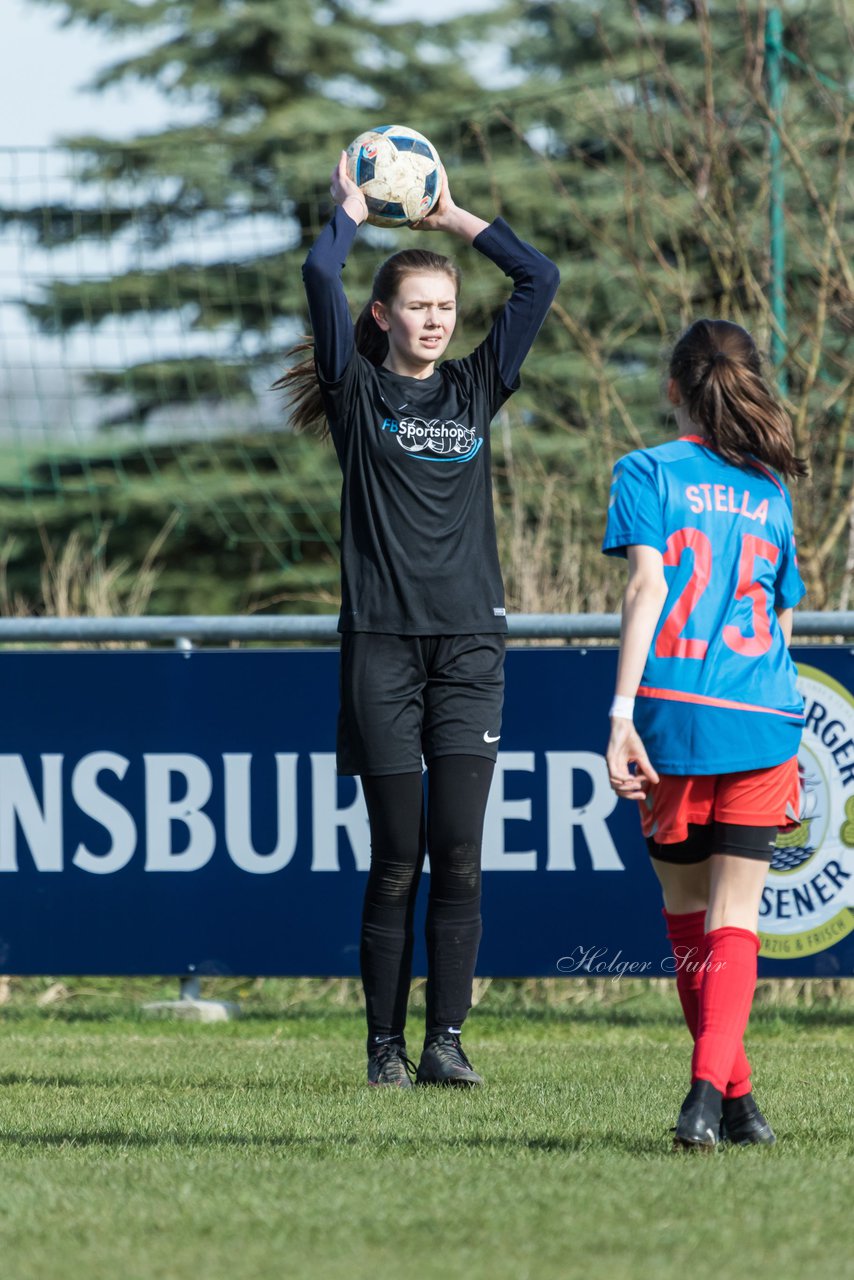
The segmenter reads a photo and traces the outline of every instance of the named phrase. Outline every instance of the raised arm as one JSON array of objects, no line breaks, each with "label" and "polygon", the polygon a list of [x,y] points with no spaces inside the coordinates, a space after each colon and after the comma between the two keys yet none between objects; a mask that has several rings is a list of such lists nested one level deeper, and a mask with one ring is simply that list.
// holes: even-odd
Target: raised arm
[{"label": "raised arm", "polygon": [[443,189],[435,211],[415,225],[417,230],[443,230],[459,236],[502,269],[514,281],[514,290],[494,322],[488,338],[495,356],[502,382],[509,389],[515,389],[521,367],[547,314],[558,287],[560,279],[558,268],[544,255],[517,237],[501,217],[490,223],[455,205],[443,170]]},{"label": "raised arm", "polygon": [[311,248],[303,266],[303,277],[314,339],[317,368],[324,381],[333,383],[340,379],[353,353],[353,325],[341,279],[342,270],[358,227],[367,217],[367,208],[362,192],[346,175],[346,157],[344,152],[331,178],[330,191],[337,207],[332,218]]},{"label": "raised arm", "polygon": [[503,219],[497,218],[473,243],[474,247],[501,268],[514,282],[513,292],[494,322],[488,339],[494,351],[502,381],[510,389],[517,386],[521,367],[548,313],[560,281],[559,269],[540,252],[518,238]]}]

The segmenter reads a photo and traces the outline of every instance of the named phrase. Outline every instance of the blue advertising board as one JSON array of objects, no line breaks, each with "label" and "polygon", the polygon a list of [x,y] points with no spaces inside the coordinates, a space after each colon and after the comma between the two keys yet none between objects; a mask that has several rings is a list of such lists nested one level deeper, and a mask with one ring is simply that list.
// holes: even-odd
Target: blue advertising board
[{"label": "blue advertising board", "polygon": [[[348,975],[358,973],[359,918],[371,847],[359,782],[336,776],[334,754],[338,654],[334,651],[203,651],[5,652],[0,667],[4,712],[0,726],[0,970],[7,973]],[[658,892],[632,804],[615,800],[603,757],[616,649],[547,647],[509,650],[502,742],[484,834],[484,934],[477,971],[492,976],[585,975],[661,976],[669,971]],[[801,827],[781,843],[762,902],[760,972],[766,976],[854,975],[854,659],[849,649],[831,645],[794,650],[808,711],[802,751],[803,809]],[[424,950],[416,949],[415,971],[424,971]]]}]

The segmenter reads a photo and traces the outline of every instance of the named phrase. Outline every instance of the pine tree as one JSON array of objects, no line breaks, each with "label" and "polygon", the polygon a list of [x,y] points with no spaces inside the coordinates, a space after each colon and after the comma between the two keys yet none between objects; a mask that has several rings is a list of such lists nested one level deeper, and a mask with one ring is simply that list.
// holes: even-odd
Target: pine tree
[{"label": "pine tree", "polygon": [[[513,187],[500,179],[513,220],[562,266],[563,282],[553,318],[538,344],[534,359],[553,430],[537,447],[546,477],[562,472],[583,549],[594,557],[580,595],[591,600],[602,573],[595,560],[612,460],[631,448],[658,442],[673,430],[664,409],[662,357],[682,328],[700,315],[727,317],[745,325],[768,351],[774,326],[769,301],[769,145],[771,118],[765,75],[765,5],[662,1],[652,6],[621,0],[601,6],[558,0],[519,4],[511,57],[525,78],[505,101],[506,126],[527,153],[528,180]],[[852,31],[841,4],[786,4],[783,13],[786,93],[780,127],[786,184],[788,322],[784,365],[798,448],[813,464],[813,482],[799,487],[802,555],[814,607],[830,606],[845,579],[844,535],[854,506],[854,397],[852,393],[850,140],[854,118],[848,75]],[[536,494],[522,517],[536,522]]]},{"label": "pine tree", "polygon": [[[228,398],[250,390],[249,367],[278,359],[282,349],[274,331],[283,318],[305,316],[298,266],[329,205],[323,194],[341,147],[356,133],[383,118],[415,119],[427,103],[470,100],[481,92],[459,48],[454,24],[428,28],[417,22],[390,25],[377,22],[351,0],[159,0],[143,5],[124,0],[37,0],[60,8],[68,22],[84,22],[112,35],[140,34],[149,48],[106,68],[94,82],[100,90],[136,79],[152,83],[173,99],[198,104],[200,122],[137,135],[121,144],[95,136],[68,138],[68,149],[85,157],[84,183],[95,189],[110,185],[135,197],[104,210],[85,203],[15,211],[44,246],[57,247],[80,238],[118,239],[131,224],[153,244],[164,245],[189,224],[213,247],[228,225],[245,216],[279,219],[282,246],[255,256],[229,257],[224,234],[216,260],[145,272],[129,270],[97,282],[58,282],[30,312],[47,331],[68,331],[80,325],[96,325],[106,317],[165,314],[184,308],[191,329],[232,332],[234,355],[225,361],[199,357],[190,364],[140,366],[97,381],[100,391],[129,390],[134,398],[132,417],[142,421],[157,406],[203,397]],[[256,339],[251,363],[243,354],[248,335]],[[363,284],[365,270],[353,274]]]},{"label": "pine tree", "polygon": [[[122,368],[93,370],[88,381],[104,399],[104,426],[141,428],[143,444],[127,446],[124,435],[57,462],[34,461],[26,478],[30,507],[0,498],[0,509],[19,540],[10,574],[13,588],[29,587],[40,548],[34,521],[58,538],[91,516],[97,529],[111,524],[110,549],[138,563],[174,506],[182,516],[177,533],[161,553],[168,566],[154,601],[162,609],[246,608],[284,593],[297,608],[333,607],[338,480],[333,452],[286,435],[284,412],[279,432],[246,435],[244,424],[252,397],[271,400],[270,385],[281,369],[284,349],[308,324],[299,265],[330,208],[327,181],[342,147],[369,125],[396,120],[420,126],[427,104],[472,102],[483,95],[463,47],[467,24],[380,23],[356,0],[81,0],[37,0],[61,11],[66,22],[86,23],[108,35],[137,36],[144,50],[107,67],[96,79],[96,89],[140,79],[159,87],[170,100],[195,104],[199,121],[140,134],[121,143],[94,135],[66,139],[80,178],[74,201],[4,209],[2,219],[23,223],[42,248],[91,242],[120,249],[134,243],[157,250],[194,240],[194,253],[172,249],[169,266],[127,265],[95,279],[57,279],[28,309],[48,334],[73,334],[109,321],[178,316],[193,343]],[[347,270],[347,290],[355,304],[366,293],[375,262],[398,245],[400,237],[368,228],[360,236]],[[182,406],[208,405],[218,414],[219,436],[186,439]],[[267,247],[228,252],[232,227],[260,226]],[[158,426],[151,444],[144,434],[149,422]],[[194,350],[207,333],[209,349]],[[60,479],[59,499],[48,491]],[[167,428],[175,443],[162,443]]]},{"label": "pine tree", "polygon": [[[41,243],[63,245],[89,235],[119,242],[129,226],[164,247],[190,227],[212,247],[214,261],[180,263],[162,271],[126,271],[99,282],[60,281],[34,313],[46,328],[65,331],[113,316],[181,311],[192,330],[232,343],[225,356],[185,353],[96,376],[101,393],[125,392],[124,419],[144,424],[166,408],[202,401],[235,405],[277,371],[281,347],[307,323],[298,266],[326,213],[325,181],[341,145],[365,126],[394,118],[423,129],[441,149],[458,200],[487,218],[497,213],[562,266],[563,282],[555,309],[525,365],[522,389],[497,427],[499,516],[512,602],[522,608],[611,608],[616,602],[617,574],[601,566],[598,548],[611,462],[627,449],[657,442],[669,431],[661,393],[662,355],[682,327],[700,313],[733,317],[769,346],[769,113],[762,4],[732,1],[710,12],[705,0],[615,1],[606,6],[563,0],[509,0],[493,12],[434,27],[380,24],[355,0],[153,0],[36,0],[107,31],[146,37],[147,51],[104,70],[101,87],[140,77],[198,104],[200,122],[116,143],[95,137],[68,140],[92,182],[112,188],[109,213],[91,203],[6,211],[28,222]],[[816,608],[843,598],[854,574],[854,551],[846,575],[843,540],[852,500],[851,243],[849,29],[842,0],[784,5],[787,93],[780,128],[786,174],[788,396],[800,447],[815,468],[812,486],[801,486],[802,555]],[[182,550],[231,584],[221,598],[233,609],[286,588],[302,610],[313,583],[322,608],[333,605],[336,474],[330,452],[278,433],[122,451],[117,470],[131,477],[119,514],[149,541],[174,504],[183,512]],[[507,291],[493,267],[466,253],[462,322],[452,355],[473,345]],[[215,256],[230,222],[249,215],[281,225],[282,241],[254,254]],[[347,293],[358,302],[377,259],[402,239],[365,228],[347,265]],[[98,457],[68,462],[78,519],[95,500],[113,520],[117,505],[96,483]],[[481,55],[504,46],[518,77],[511,88],[482,84]],[[199,577],[178,563],[157,605],[168,608],[198,586]],[[69,517],[54,506],[42,513],[49,528]],[[241,587],[249,553],[255,565],[248,596]]]}]

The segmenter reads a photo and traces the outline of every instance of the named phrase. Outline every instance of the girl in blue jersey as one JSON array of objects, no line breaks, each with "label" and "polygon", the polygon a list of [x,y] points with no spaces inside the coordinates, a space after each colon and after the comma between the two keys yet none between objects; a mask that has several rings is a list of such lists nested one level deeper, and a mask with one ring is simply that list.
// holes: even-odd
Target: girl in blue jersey
[{"label": "girl in blue jersey", "polygon": [[[360,188],[348,178],[343,154],[330,184],[336,211],[308,255],[303,272],[313,333],[312,358],[292,368],[281,382],[292,394],[292,420],[297,427],[328,427],[342,471],[341,528],[341,701],[337,752],[339,773],[361,776],[370,825],[371,865],[364,902],[360,954],[368,1027],[368,1082],[408,1088],[412,1071],[404,1039],[413,945],[413,911],[426,848],[431,869],[426,928],[428,974],[426,1036],[416,1076],[418,1083],[469,1086],[481,1083],[461,1046],[461,1029],[471,1003],[472,983],[481,929],[481,842],[485,809],[499,741],[506,620],[492,506],[489,424],[519,383],[520,367],[549,309],[558,281],[557,269],[541,253],[519,240],[501,218],[490,224],[456,205],[445,180],[437,208],[418,226],[459,236],[513,279],[513,291],[482,343],[467,357],[439,362],[454,332],[460,272],[448,258],[418,247],[392,255],[376,271],[371,297],[353,324],[340,278],[347,254],[368,209]],[[422,775],[422,756],[429,774],[426,809]]]},{"label": "girl in blue jersey", "polygon": [[678,1115],[675,1146],[710,1149],[720,1141],[772,1144],[775,1135],[751,1095],[750,1068],[742,1043],[756,985],[759,904],[778,831],[796,823],[799,805],[797,754],[803,723],[803,707],[789,650],[793,609],[805,592],[798,570],[789,494],[778,476],[802,476],[807,467],[795,454],[790,420],[764,380],[758,350],[747,331],[728,321],[700,319],[690,326],[673,348],[667,394],[686,433],[674,442],[631,454],[616,463],[603,551],[628,558],[629,577],[624,599],[622,635],[607,761],[612,786],[619,796],[640,801],[643,831],[663,894],[665,919],[677,966],[677,988],[694,1045],[691,1088]]}]

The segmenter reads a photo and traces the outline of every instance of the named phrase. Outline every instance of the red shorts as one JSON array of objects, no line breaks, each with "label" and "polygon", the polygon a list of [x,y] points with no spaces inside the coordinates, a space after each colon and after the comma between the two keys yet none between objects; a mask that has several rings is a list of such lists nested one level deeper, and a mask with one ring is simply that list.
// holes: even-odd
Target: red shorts
[{"label": "red shorts", "polygon": [[750,827],[777,827],[783,830],[794,828],[798,822],[800,798],[798,760],[796,756],[775,767],[726,774],[693,776],[661,775],[659,783],[651,787],[646,798],[639,802],[643,835],[662,845],[683,842],[688,837],[688,824],[708,825],[714,821]]}]

